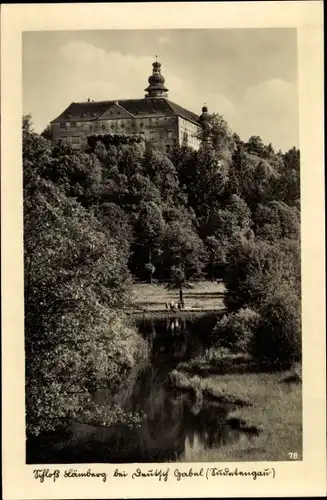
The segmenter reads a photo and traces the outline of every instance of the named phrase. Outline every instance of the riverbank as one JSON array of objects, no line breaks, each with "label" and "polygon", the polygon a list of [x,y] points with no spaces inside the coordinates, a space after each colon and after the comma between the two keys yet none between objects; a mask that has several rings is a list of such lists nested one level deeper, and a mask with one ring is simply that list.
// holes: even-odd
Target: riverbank
[{"label": "riverbank", "polygon": [[302,388],[300,383],[285,382],[286,373],[247,373],[249,374],[218,375],[202,378],[196,376],[197,386],[207,388],[212,395],[217,397],[217,401],[226,401],[234,402],[235,406],[228,414],[229,421],[235,421],[241,427],[255,431],[250,439],[242,439],[227,446],[221,446],[207,449],[198,443],[192,446],[187,446],[179,461],[189,461],[200,462],[207,461],[222,462],[235,461],[267,461],[282,460],[286,461],[290,459],[290,453],[297,453],[298,459],[302,458]]}]

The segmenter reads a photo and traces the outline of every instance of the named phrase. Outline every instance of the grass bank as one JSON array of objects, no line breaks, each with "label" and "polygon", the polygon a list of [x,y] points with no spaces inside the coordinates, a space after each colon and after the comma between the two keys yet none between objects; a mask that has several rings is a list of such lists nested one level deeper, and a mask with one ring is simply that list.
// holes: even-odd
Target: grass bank
[{"label": "grass bank", "polygon": [[199,446],[187,449],[179,461],[213,461],[217,462],[222,461],[288,461],[291,453],[298,453],[298,459],[302,459],[302,385],[283,382],[284,374],[259,373],[257,374],[217,375],[201,379],[201,384],[217,394],[224,393],[252,403],[248,405],[240,405],[229,413],[229,418],[235,418],[244,421],[248,427],[255,427],[261,431],[258,435],[250,440],[245,439],[229,445],[210,449],[205,449]]}]

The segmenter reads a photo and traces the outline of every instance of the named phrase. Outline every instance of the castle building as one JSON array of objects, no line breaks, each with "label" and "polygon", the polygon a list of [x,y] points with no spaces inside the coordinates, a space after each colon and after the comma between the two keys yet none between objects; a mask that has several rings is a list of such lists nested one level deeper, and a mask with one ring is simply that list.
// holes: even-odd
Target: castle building
[{"label": "castle building", "polygon": [[161,73],[161,63],[157,61],[153,63],[152,75],[147,79],[149,84],[145,91],[147,92],[144,98],[95,102],[90,99],[86,102],[72,103],[56,118],[51,123],[52,145],[63,143],[77,150],[83,149],[87,144],[87,136],[98,134],[122,134],[143,135],[145,140],[152,142],[156,147],[164,153],[168,153],[174,145],[187,145],[197,150],[200,146],[199,133],[208,116],[206,107],[202,107],[202,115],[199,116],[168,99],[168,90],[165,85],[165,79]]}]

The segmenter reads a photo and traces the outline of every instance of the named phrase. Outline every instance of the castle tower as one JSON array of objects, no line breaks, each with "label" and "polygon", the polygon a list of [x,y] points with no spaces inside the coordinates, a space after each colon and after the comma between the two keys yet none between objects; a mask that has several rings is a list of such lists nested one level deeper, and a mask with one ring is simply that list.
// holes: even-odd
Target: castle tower
[{"label": "castle tower", "polygon": [[153,72],[148,79],[149,85],[145,90],[147,93],[144,98],[160,98],[160,97],[164,98],[168,97],[168,90],[165,86],[165,79],[161,73],[161,63],[156,60],[152,65],[153,67]]},{"label": "castle tower", "polygon": [[208,109],[205,103],[204,106],[202,108],[202,113],[199,118],[199,121],[201,125],[204,130],[209,130],[210,128],[210,116],[208,113]]}]

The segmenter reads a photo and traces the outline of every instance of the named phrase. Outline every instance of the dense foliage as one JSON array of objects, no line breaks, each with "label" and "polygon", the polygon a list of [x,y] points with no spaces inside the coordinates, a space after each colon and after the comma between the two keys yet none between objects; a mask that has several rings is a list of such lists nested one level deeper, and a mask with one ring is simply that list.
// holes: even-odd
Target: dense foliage
[{"label": "dense foliage", "polygon": [[92,393],[95,388],[104,385],[114,392],[132,367],[142,347],[142,340],[123,318],[121,310],[128,301],[131,277],[149,281],[160,280],[177,285],[203,277],[223,280],[227,289],[225,301],[229,315],[217,325],[217,337],[233,350],[249,351],[261,361],[284,364],[299,358],[301,345],[300,308],[300,152],[294,148],[284,154],[255,136],[244,142],[232,132],[221,115],[212,115],[210,127],[203,131],[201,147],[197,152],[186,146],[173,148],[169,155],[162,154],[137,136],[91,136],[87,151],[76,152],[63,147],[51,147],[48,128],[41,136],[32,131],[30,116],[23,117],[23,130],[26,369],[27,396],[26,405],[28,431],[33,434],[54,429],[69,420],[95,421],[103,425],[121,421],[134,422],[136,415],[127,415],[119,408],[101,409],[93,404]]},{"label": "dense foliage", "polygon": [[[94,210],[85,208],[77,199],[89,202],[94,195],[98,178],[73,156],[65,155],[60,163],[52,153],[49,143],[31,130],[29,121],[25,120],[23,131],[25,299],[26,403],[27,429],[28,436],[53,431],[59,427],[67,430],[74,421],[104,426],[117,423],[134,424],[139,416],[126,414],[122,408],[96,405],[92,395],[98,388],[105,388],[114,393],[129,373],[138,357],[144,353],[145,347],[142,340],[132,328],[127,325],[119,310],[129,297],[128,243],[117,236],[117,229],[109,224],[107,218],[112,207],[103,207],[103,217],[96,216]],[[88,162],[93,160],[85,155],[83,159]]]}]

